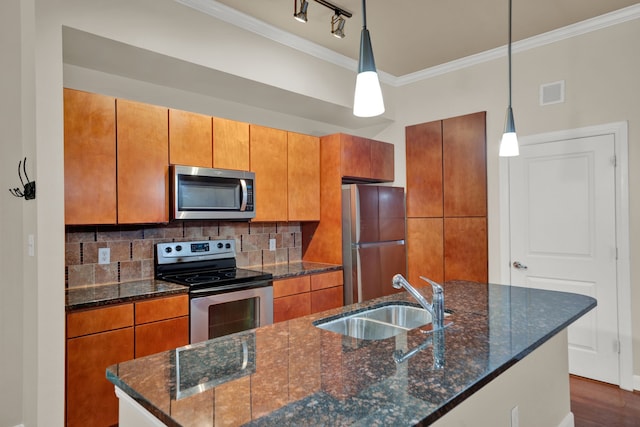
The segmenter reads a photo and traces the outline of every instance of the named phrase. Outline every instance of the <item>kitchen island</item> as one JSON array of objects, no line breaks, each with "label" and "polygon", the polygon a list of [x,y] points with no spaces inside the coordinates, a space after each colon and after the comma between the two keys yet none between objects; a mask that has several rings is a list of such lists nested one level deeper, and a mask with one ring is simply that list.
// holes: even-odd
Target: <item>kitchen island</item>
[{"label": "kitchen island", "polygon": [[[596,300],[586,296],[509,286],[456,281],[444,284],[445,306],[452,313],[446,320],[453,323],[439,333],[426,333],[417,328],[386,339],[372,341],[353,338],[316,327],[314,321],[393,301],[416,302],[405,292],[188,346],[111,366],[106,373],[120,398],[120,425],[124,427],[136,425],[201,426],[234,425],[278,426],[287,425],[360,425],[474,425],[509,426],[514,415],[521,426],[573,426],[569,405],[569,394],[566,327],[596,306]],[[430,299],[430,288],[422,288],[423,293]]]}]

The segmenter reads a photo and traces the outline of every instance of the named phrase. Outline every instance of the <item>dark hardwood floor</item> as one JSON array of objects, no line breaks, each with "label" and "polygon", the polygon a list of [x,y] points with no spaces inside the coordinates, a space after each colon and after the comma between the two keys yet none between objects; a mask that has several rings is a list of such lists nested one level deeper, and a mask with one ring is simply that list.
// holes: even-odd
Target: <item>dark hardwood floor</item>
[{"label": "dark hardwood floor", "polygon": [[575,427],[640,427],[640,392],[629,392],[621,389],[617,386],[599,382],[571,375],[570,377],[571,409],[574,415]]}]

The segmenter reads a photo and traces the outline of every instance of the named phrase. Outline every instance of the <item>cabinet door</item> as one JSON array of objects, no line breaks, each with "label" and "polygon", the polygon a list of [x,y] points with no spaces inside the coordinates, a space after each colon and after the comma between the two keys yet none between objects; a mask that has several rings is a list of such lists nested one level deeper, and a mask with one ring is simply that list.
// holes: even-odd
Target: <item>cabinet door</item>
[{"label": "cabinet door", "polygon": [[488,263],[487,220],[483,217],[469,218],[444,218],[444,260],[444,280],[466,280],[484,283],[488,282]]},{"label": "cabinet door", "polygon": [[341,160],[342,176],[347,177],[367,179],[371,176],[371,149],[370,140],[352,135],[341,134]]},{"label": "cabinet door", "polygon": [[190,112],[172,109],[169,109],[169,160],[171,164],[204,167],[212,167],[212,117]]},{"label": "cabinet door", "polygon": [[106,368],[111,365],[133,359],[134,355],[133,327],[100,333],[67,340],[66,369],[66,389],[67,393],[66,406],[66,423],[67,427],[104,426],[111,426],[118,424],[118,400],[115,395],[113,384],[106,379],[105,374]]},{"label": "cabinet door", "polygon": [[407,245],[408,267],[408,281],[415,286],[419,286],[424,283],[419,276],[424,276],[439,283],[443,283],[444,277],[444,240],[443,218],[407,218]]},{"label": "cabinet door", "polygon": [[487,216],[486,148],[485,111],[472,114],[443,120],[443,165],[444,187],[444,217],[481,216]]},{"label": "cabinet door", "polygon": [[263,221],[287,221],[287,133],[281,130],[259,126],[251,125],[250,130],[250,163],[251,169],[256,175],[255,190],[256,222]]},{"label": "cabinet door", "polygon": [[407,217],[443,217],[442,147],[442,121],[437,121],[406,127],[406,170],[407,178],[406,201]]},{"label": "cabinet door", "polygon": [[318,137],[289,132],[288,137],[288,221],[320,221],[320,142]]},{"label": "cabinet door", "polygon": [[392,144],[370,140],[371,148],[371,178],[379,182],[390,182],[394,181],[394,145]]},{"label": "cabinet door", "polygon": [[166,108],[130,101],[117,99],[117,136],[118,146],[117,150],[118,186],[118,223],[149,223],[168,222],[168,112]]},{"label": "cabinet door", "polygon": [[116,119],[115,98],[64,88],[64,168],[65,190],[65,224],[116,224],[116,210]]},{"label": "cabinet door", "polygon": [[135,358],[143,357],[152,354],[177,348],[189,344],[189,316],[175,318],[135,326]]},{"label": "cabinet door", "polygon": [[249,145],[250,147],[249,124],[215,117],[213,119],[213,167],[218,168],[240,170],[249,170],[250,166]]},{"label": "cabinet door", "polygon": [[311,303],[310,292],[298,294],[278,298],[274,298],[274,323],[288,320],[307,315],[311,313]]},{"label": "cabinet door", "polygon": [[311,313],[316,313],[331,309],[340,307],[344,305],[343,289],[342,285],[337,287],[327,288],[311,292]]}]

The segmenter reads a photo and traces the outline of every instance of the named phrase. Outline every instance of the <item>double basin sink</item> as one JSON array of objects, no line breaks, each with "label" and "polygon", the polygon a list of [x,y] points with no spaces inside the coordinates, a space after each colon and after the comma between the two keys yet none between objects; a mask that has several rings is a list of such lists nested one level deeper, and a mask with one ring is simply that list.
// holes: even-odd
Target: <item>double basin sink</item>
[{"label": "double basin sink", "polygon": [[368,340],[380,340],[392,337],[406,331],[431,324],[432,320],[431,314],[423,308],[397,302],[390,302],[377,305],[367,309],[354,311],[350,314],[321,319],[314,322],[316,327],[359,339]]}]

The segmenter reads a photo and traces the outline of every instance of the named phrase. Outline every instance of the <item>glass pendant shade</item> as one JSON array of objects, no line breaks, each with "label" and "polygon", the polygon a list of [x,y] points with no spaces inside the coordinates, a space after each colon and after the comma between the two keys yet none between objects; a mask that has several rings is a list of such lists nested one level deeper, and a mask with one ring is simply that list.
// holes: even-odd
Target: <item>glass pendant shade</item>
[{"label": "glass pendant shade", "polygon": [[358,72],[354,97],[354,102],[353,115],[360,117],[373,117],[383,114],[385,110],[381,89],[377,73],[368,29],[363,28],[361,34],[360,54],[359,61]]},{"label": "glass pendant shade", "polygon": [[499,157],[511,157],[519,155],[519,147],[516,133],[514,120],[513,113],[511,106],[507,107],[507,115],[505,125],[505,129],[501,141],[499,151]]}]

